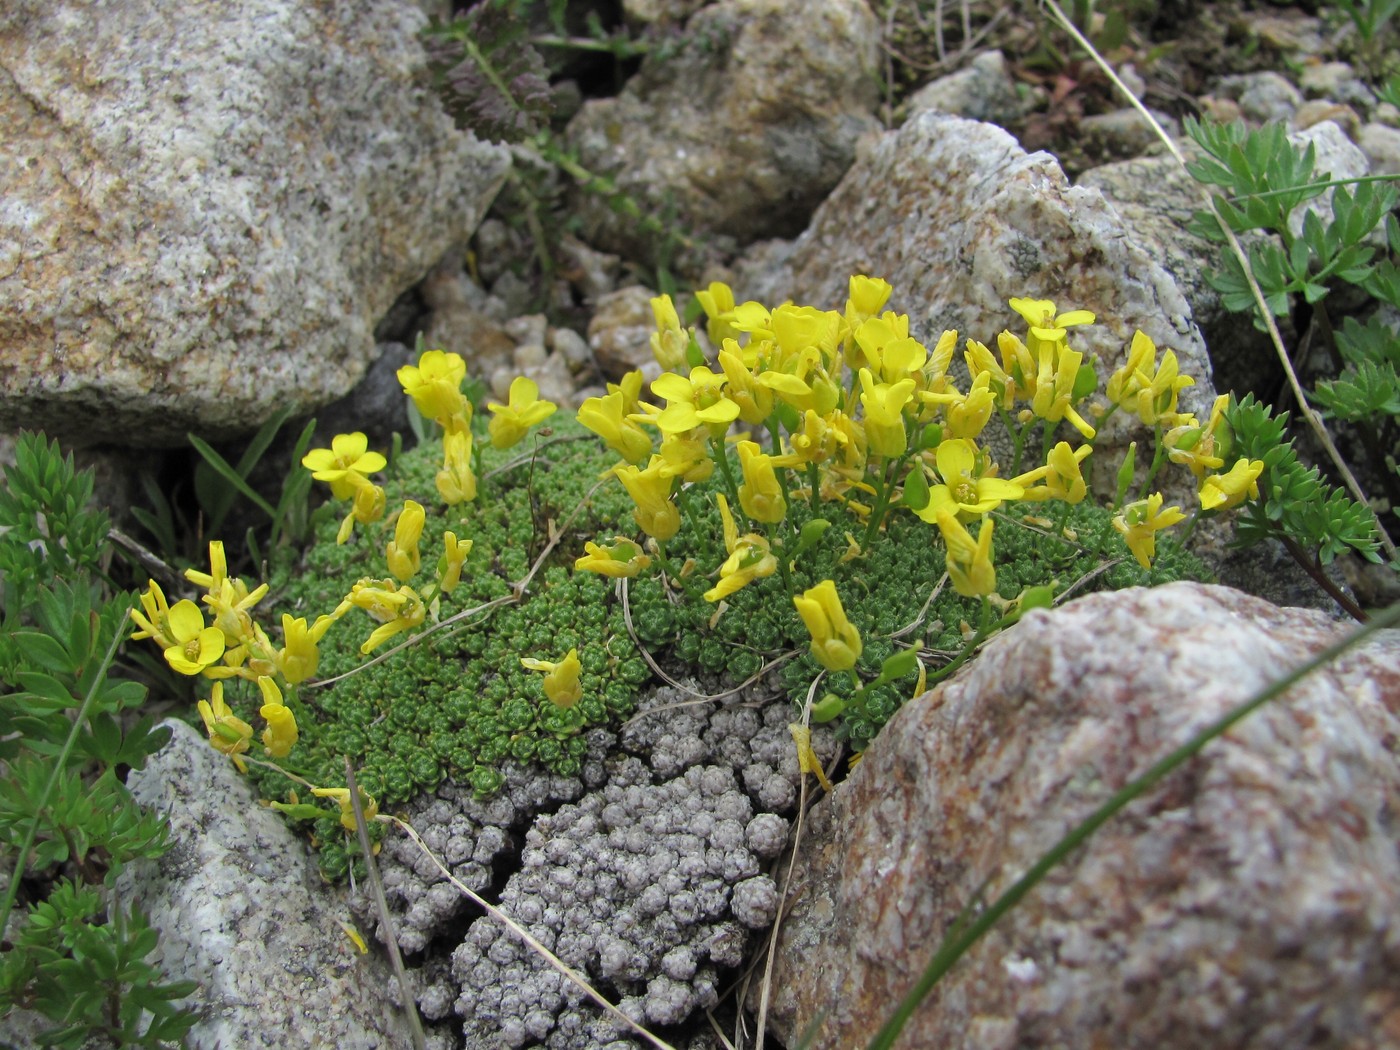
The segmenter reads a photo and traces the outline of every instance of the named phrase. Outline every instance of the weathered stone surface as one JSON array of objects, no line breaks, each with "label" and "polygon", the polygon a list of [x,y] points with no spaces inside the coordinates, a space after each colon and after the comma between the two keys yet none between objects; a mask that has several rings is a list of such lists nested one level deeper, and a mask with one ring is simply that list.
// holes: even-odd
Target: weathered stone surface
[{"label": "weathered stone surface", "polygon": [[[1393,815],[1400,810],[1400,637],[1390,632],[1322,669],[1240,724],[1104,826],[969,952],[913,1016],[899,1045],[907,1047],[1258,1047],[1399,1047],[1400,861]],[[789,1039],[825,1013],[814,1047],[863,1046],[923,970],[943,933],[984,884],[984,901],[992,902],[1068,831],[1133,777],[1266,684],[1337,640],[1346,629],[1316,613],[1278,607],[1224,588],[1180,584],[1091,596],[1051,612],[1036,612],[988,647],[966,671],[898,712],[847,781],[812,810],[799,851],[791,913],[784,919],[773,983],[776,1033]]]},{"label": "weathered stone surface", "polygon": [[1001,50],[991,50],[978,55],[964,68],[932,81],[910,96],[905,105],[908,114],[930,110],[992,123],[1004,126],[1024,115],[1027,110],[1027,101],[1020,96]]},{"label": "weathered stone surface", "polygon": [[[743,244],[762,237],[795,235],[853,161],[858,137],[876,128],[878,23],[861,0],[822,0],[796,5],[778,0],[721,0],[691,17],[680,49],[648,61],[617,98],[589,101],[569,125],[568,138],[586,169],[608,176],[649,213],[674,216],[678,228],[705,234],[724,234]],[[619,214],[597,193],[578,193],[575,201],[588,242],[633,257],[651,257],[658,238]]]},{"label": "weathered stone surface", "polygon": [[[1062,309],[1085,308],[1095,310],[1099,324],[1074,330],[1073,347],[1099,356],[1101,378],[1120,365],[1135,328],[1177,352],[1181,369],[1198,379],[1180,398],[1185,411],[1207,410],[1213,397],[1206,351],[1182,292],[1148,247],[1096,191],[1070,186],[1055,159],[1044,153],[1026,154],[1007,132],[989,125],[927,112],[873,141],[795,242],[758,246],[739,267],[736,297],[770,302],[793,301],[840,309],[847,298],[849,276],[858,272],[883,277],[895,286],[890,308],[911,316],[911,335],[931,342],[945,329],[990,343],[1001,330],[1022,325],[1006,301],[1016,296],[1054,300]],[[1123,445],[1130,431],[1120,416],[1098,447],[1101,453]],[[1095,454],[1097,470],[1116,469],[1117,457]]]},{"label": "weathered stone surface", "polygon": [[651,349],[650,336],[655,330],[655,319],[649,303],[656,293],[635,284],[602,297],[588,328],[589,344],[606,380],[618,380],[629,371],[640,369],[648,382],[660,375],[660,368]]},{"label": "weathered stone surface", "polygon": [[306,843],[296,837],[280,814],[261,805],[249,783],[190,726],[171,720],[172,741],[128,780],[137,801],[168,815],[174,848],[157,862],[132,865],[118,881],[117,897],[140,904],[161,936],[155,957],[170,979],[195,979],[200,987],[188,1003],[207,1012],[187,1038],[193,1050],[293,1050],[332,1047],[391,1050],[410,1045],[406,1020],[389,993],[390,967],[380,956],[359,955],[340,925],[351,917],[342,892],[323,885]]},{"label": "weathered stone surface", "polygon": [[375,355],[374,326],[396,297],[474,228],[509,163],[505,152],[458,133],[433,99],[416,33],[425,19],[409,2],[259,0],[222,6],[143,0],[104,7],[100,17],[74,0],[15,0],[0,17],[0,427],[41,426],[76,442],[111,440],[145,446],[180,443],[191,427],[216,436],[254,428],[284,405],[308,411],[348,391]]},{"label": "weathered stone surface", "polygon": [[1249,315],[1226,311],[1219,292],[1208,283],[1207,272],[1221,270],[1223,249],[1187,231],[1194,212],[1207,206],[1207,194],[1172,156],[1155,156],[1106,164],[1083,173],[1077,185],[1098,190],[1117,210],[1140,243],[1170,273],[1190,306],[1191,314],[1210,353],[1215,386],[1222,390],[1260,390],[1275,383],[1280,368],[1267,335],[1255,328]]}]

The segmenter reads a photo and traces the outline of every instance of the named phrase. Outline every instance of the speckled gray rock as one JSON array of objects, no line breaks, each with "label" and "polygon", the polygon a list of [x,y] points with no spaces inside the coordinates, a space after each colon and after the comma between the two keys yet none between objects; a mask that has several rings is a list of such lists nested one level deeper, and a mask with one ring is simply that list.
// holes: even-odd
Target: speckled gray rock
[{"label": "speckled gray rock", "polygon": [[[1400,808],[1400,635],[1390,632],[1296,685],[1285,698],[1256,712],[1104,827],[1005,917],[957,966],[912,1018],[899,1045],[977,1048],[1091,1047],[1388,1048],[1400,1047],[1400,861],[1393,816]],[[941,934],[981,888],[991,902],[1066,832],[1132,777],[1280,674],[1337,640],[1346,629],[1313,612],[1276,607],[1226,588],[1178,584],[1091,596],[1051,612],[1036,611],[991,645],[964,672],[898,712],[849,778],[813,809],[800,850],[791,912],[784,918],[773,985],[775,1032],[787,1040],[824,1012],[816,1047],[863,1046],[923,970]]]},{"label": "speckled gray rock", "polygon": [[[1181,369],[1198,379],[1180,398],[1185,411],[1208,409],[1213,396],[1205,348],[1180,287],[1098,191],[1069,186],[1058,164],[1047,153],[1026,154],[1008,133],[993,126],[929,112],[915,116],[899,130],[874,139],[801,236],[793,242],[760,246],[740,265],[735,296],[776,303],[787,299],[831,309],[842,309],[852,273],[883,277],[895,286],[890,308],[910,314],[912,335],[932,342],[945,328],[990,343],[1002,329],[1022,326],[1006,301],[1017,296],[1054,300],[1062,309],[1083,308],[1095,310],[1099,324],[1074,331],[1074,348],[1099,355],[1101,377],[1118,367],[1136,328],[1177,353]],[[1097,447],[1104,454],[1096,470],[1115,469],[1118,459],[1111,451],[1144,434],[1128,429],[1121,413]]]},{"label": "speckled gray rock", "polygon": [[1001,50],[991,50],[978,55],[964,68],[932,81],[910,96],[904,106],[909,115],[924,111],[935,111],[1004,126],[1024,115],[1027,110],[1027,102],[1018,91]]},{"label": "speckled gray rock", "polygon": [[396,298],[455,243],[464,243],[500,184],[509,155],[456,131],[433,97],[416,33],[426,20],[407,0],[258,0],[214,7],[171,0],[138,0],[104,7],[99,17],[77,0],[14,0],[0,14],[0,331],[0,426],[40,426],[79,444],[109,439],[130,445],[180,444],[191,427],[213,436],[252,430],[284,405],[308,411],[349,391],[375,356],[374,327]]},{"label": "speckled gray rock", "polygon": [[161,937],[154,957],[170,979],[195,979],[200,987],[189,1003],[206,1011],[187,1039],[192,1050],[312,1050],[331,1046],[361,1050],[393,1050],[410,1044],[406,1022],[387,991],[390,974],[387,962],[377,955],[360,956],[340,925],[351,918],[343,894],[324,885],[307,845],[276,812],[261,805],[247,780],[192,727],[171,721],[172,741],[127,782],[138,802],[169,815],[173,848],[162,859],[129,867],[117,882],[117,897],[143,907]]},{"label": "speckled gray rock", "polygon": [[1379,174],[1400,175],[1400,129],[1373,122],[1363,126],[1360,131],[1357,144],[1366,156],[1373,172]]},{"label": "speckled gray rock", "polygon": [[1078,179],[1078,186],[1099,190],[1119,213],[1134,236],[1172,276],[1185,298],[1211,357],[1213,377],[1218,390],[1259,390],[1274,384],[1279,368],[1268,336],[1255,328],[1249,315],[1226,311],[1219,292],[1208,283],[1207,272],[1221,270],[1223,249],[1187,231],[1193,214],[1208,205],[1203,189],[1171,156],[1155,156],[1111,163],[1085,171]]},{"label": "speckled gray rock", "polygon": [[1308,99],[1323,99],[1355,106],[1363,115],[1369,115],[1377,102],[1375,94],[1349,63],[1333,61],[1306,65],[1299,71],[1299,88]]},{"label": "speckled gray rock", "polygon": [[1303,100],[1302,95],[1286,77],[1274,72],[1256,72],[1222,77],[1216,86],[1216,95],[1238,102],[1242,113],[1247,119],[1260,124],[1275,121],[1289,121]]},{"label": "speckled gray rock", "polygon": [[[1323,121],[1290,135],[1289,139],[1294,145],[1305,149],[1311,144],[1315,153],[1314,178],[1343,180],[1364,177],[1370,173],[1370,166],[1365,153],[1349,139],[1340,127],[1333,121]],[[1329,188],[1320,195],[1298,206],[1289,216],[1289,229],[1295,237],[1301,236],[1305,217],[1310,212],[1316,213],[1324,225],[1332,221],[1333,213],[1331,203],[1335,188]]]},{"label": "speckled gray rock", "polygon": [[657,325],[649,301],[657,294],[642,286],[632,285],[602,296],[588,326],[589,345],[605,379],[616,381],[629,371],[640,369],[648,381],[656,378],[661,371],[650,346],[650,337]]},{"label": "speckled gray rock", "polygon": [[[648,61],[617,98],[588,101],[568,127],[567,137],[586,169],[609,176],[648,213],[674,216],[678,227],[704,234],[724,234],[741,242],[796,233],[853,160],[858,137],[875,128],[879,27],[868,6],[860,0],[816,0],[798,6],[781,0],[720,0],[689,18],[680,48]],[[650,258],[658,236],[617,215],[600,194],[577,193],[574,200],[586,241],[634,258]]]}]

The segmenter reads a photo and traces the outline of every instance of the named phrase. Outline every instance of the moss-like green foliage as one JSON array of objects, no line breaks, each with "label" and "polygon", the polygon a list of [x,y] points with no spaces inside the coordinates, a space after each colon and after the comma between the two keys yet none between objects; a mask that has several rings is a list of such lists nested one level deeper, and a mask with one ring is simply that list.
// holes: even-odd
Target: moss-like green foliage
[{"label": "moss-like green foliage", "polygon": [[[302,738],[285,767],[317,784],[343,782],[344,756],[354,762],[361,786],[388,808],[451,779],[487,796],[500,789],[505,760],[533,763],[562,776],[581,772],[585,729],[620,723],[652,675],[628,629],[612,580],[571,569],[586,539],[636,534],[630,501],[615,478],[596,484],[616,458],[572,420],[555,418],[551,435],[501,454],[486,448],[477,501],[443,510],[434,488],[440,446],[433,442],[398,458],[386,486],[390,516],[338,547],[333,520],[322,527],[311,550],[273,573],[272,607],[303,617],[332,611],[359,578],[385,576],[384,546],[393,535],[392,514],[408,497],[428,508],[418,585],[432,578],[446,528],[474,543],[457,589],[439,602],[437,621],[511,593],[549,541],[551,527],[564,533],[521,602],[503,604],[436,632],[327,687],[307,683],[287,702],[294,707]],[[722,609],[700,597],[725,557],[715,497],[719,476],[684,491],[680,502],[687,521],[666,552],[673,566],[693,560],[693,571],[664,587],[655,572],[627,582],[635,636],[664,667],[737,685],[786,652],[779,680],[793,702],[801,703],[821,669],[808,653],[808,637],[779,574],[758,581],[731,596]],[[839,506],[821,506],[832,526],[793,568],[792,586],[799,591],[832,578],[866,644],[857,672],[868,682],[895,650],[920,645],[930,671],[963,648],[962,624],[980,617],[980,604],[943,587],[913,629],[944,571],[937,530],[901,510],[869,550],[853,553],[864,522]],[[1106,510],[1008,504],[997,525],[998,590],[1009,601],[1029,585],[1057,580],[1062,590],[1100,565],[1096,544],[1121,552]],[[850,700],[839,731],[856,748],[863,748],[915,689],[914,673],[855,699],[848,676],[828,676],[821,688]],[[324,637],[318,679],[330,679],[370,663],[358,650],[376,624],[353,609]],[[584,698],[564,711],[544,697],[541,675],[521,667],[521,656],[558,661],[573,647],[580,653]],[[1095,579],[1099,590],[1203,575],[1195,561],[1164,549],[1150,571],[1123,557]],[[346,840],[334,816],[316,821],[324,874],[336,879],[349,868]],[[253,767],[265,796],[288,801],[297,786],[284,776]],[[230,682],[230,703],[249,716],[257,701],[245,682]],[[1068,515],[1050,528],[1031,528],[1021,517],[1043,511]],[[788,512],[793,536],[812,515],[810,506],[794,501]],[[1076,532],[1078,544],[1055,538],[1062,525]],[[381,646],[376,657],[408,635]]]}]

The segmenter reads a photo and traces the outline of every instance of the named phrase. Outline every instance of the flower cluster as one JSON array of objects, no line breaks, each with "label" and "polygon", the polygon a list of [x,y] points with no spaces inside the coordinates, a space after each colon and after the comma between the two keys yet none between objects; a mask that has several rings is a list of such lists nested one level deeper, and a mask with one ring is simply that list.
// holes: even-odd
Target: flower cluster
[{"label": "flower cluster", "polygon": [[[956,593],[985,601],[999,595],[993,543],[994,512],[1014,502],[1080,503],[1089,492],[1082,469],[1104,420],[1121,408],[1157,432],[1156,452],[1139,498],[1126,502],[1123,487],[1112,523],[1141,567],[1151,566],[1157,534],[1187,517],[1149,487],[1164,461],[1185,465],[1198,480],[1201,512],[1220,511],[1256,494],[1260,463],[1240,462],[1223,474],[1229,443],[1219,402],[1206,425],[1178,409],[1178,395],[1193,379],[1180,374],[1175,352],[1162,354],[1142,331],[1135,334],[1124,365],[1110,376],[1101,401],[1095,365],[1070,344],[1070,330],[1096,321],[1088,310],[1059,311],[1050,300],[1012,299],[1009,306],[1025,321],[1025,333],[1000,332],[993,348],[970,338],[961,352],[968,381],[961,383],[952,371],[959,333],[945,331],[930,348],[911,334],[909,317],[885,309],[893,288],[882,279],[855,275],[843,311],[736,301],[732,288],[717,282],[695,296],[708,319],[703,332],[684,328],[669,295],[652,299],[657,326],[651,345],[664,373],[650,384],[651,400],[643,399],[641,372],[633,372],[581,406],[577,418],[622,459],[612,471],[633,501],[635,525],[648,537],[650,556],[634,544],[613,555],[594,543],[575,569],[633,577],[655,557],[663,574],[685,580],[666,558],[667,545],[695,513],[693,486],[718,472],[721,490],[714,494],[727,555],[720,563],[697,567],[714,581],[701,596],[720,603],[757,580],[795,570],[804,542],[788,522],[794,501],[810,502],[812,519],[833,505],[852,512],[865,524],[862,540],[849,535],[851,558],[876,541],[895,513],[910,513],[935,528]],[[850,671],[860,658],[860,639],[844,615],[832,580],[792,598],[811,636],[813,657],[828,670]],[[1007,427],[1014,452],[1006,476],[983,432],[995,417]],[[1039,459],[1023,469],[1029,438],[1039,433]]]},{"label": "flower cluster", "polygon": [[[421,544],[427,518],[425,506],[410,498],[388,518],[385,490],[371,477],[387,467],[385,455],[369,449],[364,433],[336,434],[329,448],[310,449],[301,461],[316,480],[327,482],[334,498],[351,502],[335,538],[339,546],[351,540],[356,523],[393,529],[383,552],[386,576],[360,578],[334,609],[309,623],[305,617],[281,616],[283,644],[275,644],[254,616],[269,590],[266,582],[255,587],[228,573],[223,543],[210,543],[210,571],[190,570],[185,574],[190,583],[203,589],[203,607],[187,598],[171,605],[154,579],[141,597],[141,611],[131,614],[138,628],[132,637],[155,641],[170,667],[179,673],[213,680],[210,695],[196,705],[213,745],[245,772],[255,730],[226,700],[224,682],[235,677],[255,684],[263,700],[257,711],[265,726],[261,738],[264,755],[277,761],[288,759],[299,739],[296,686],[317,674],[321,643],[329,628],[353,609],[363,610],[377,625],[359,648],[364,655],[393,637],[437,617],[439,600],[457,587],[473,542],[445,529],[433,579],[425,584],[413,584],[423,567]],[[448,506],[476,498],[477,483],[472,434],[472,406],[460,389],[467,371],[460,355],[431,349],[397,375],[419,411],[442,427],[444,459],[436,480],[439,495]],[[509,447],[556,408],[538,399],[538,387],[524,378],[513,384],[508,405],[491,404],[490,436],[493,447]],[[345,801],[343,788],[315,788],[313,794]]]}]

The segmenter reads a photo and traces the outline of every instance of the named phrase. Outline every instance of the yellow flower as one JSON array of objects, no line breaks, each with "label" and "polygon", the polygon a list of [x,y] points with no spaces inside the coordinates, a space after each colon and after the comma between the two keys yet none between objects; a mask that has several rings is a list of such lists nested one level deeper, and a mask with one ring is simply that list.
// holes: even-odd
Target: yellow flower
[{"label": "yellow flower", "polygon": [[540,400],[538,385],[531,379],[521,376],[514,379],[509,390],[509,403],[505,405],[495,402],[488,403],[487,408],[494,414],[488,425],[492,446],[498,449],[510,448],[524,438],[529,429],[557,411],[557,405],[551,402]]},{"label": "yellow flower", "polygon": [[298,729],[293,712],[284,705],[280,689],[270,677],[262,676],[257,681],[265,701],[258,712],[267,724],[262,736],[264,748],[271,757],[279,759],[287,757],[298,740]]},{"label": "yellow flower", "polygon": [[809,409],[802,414],[801,428],[791,435],[789,439],[793,455],[802,463],[823,463],[833,458],[837,452],[838,442],[837,431],[828,421],[813,410]]},{"label": "yellow flower", "polygon": [[995,407],[995,397],[991,389],[991,375],[985,371],[976,376],[966,395],[960,395],[954,392],[944,405],[944,438],[972,439],[977,437],[986,426]]},{"label": "yellow flower", "polygon": [[234,715],[223,699],[223,682],[214,682],[209,700],[199,700],[197,707],[208,733],[211,744],[215,749],[231,757],[240,772],[247,773],[247,765],[240,756],[249,749],[253,731],[251,726]]},{"label": "yellow flower", "polygon": [[970,338],[966,342],[964,358],[970,374],[974,381],[984,374],[988,376],[989,386],[1001,400],[1002,410],[1009,410],[1014,402],[1015,396],[1015,384],[986,345]]},{"label": "yellow flower", "polygon": [[440,593],[450,594],[460,581],[460,575],[465,561],[474,545],[470,538],[460,543],[452,531],[445,531],[443,535],[444,545],[444,554],[438,563],[438,589]]},{"label": "yellow flower", "polygon": [[334,616],[322,615],[317,618],[314,625],[308,628],[306,617],[294,618],[289,614],[284,613],[281,618],[285,645],[276,655],[275,661],[278,670],[289,684],[295,685],[312,677],[316,672],[319,661],[319,644],[327,630],[335,620]]},{"label": "yellow flower", "polygon": [[151,639],[164,650],[177,644],[169,631],[169,617],[170,609],[163,591],[155,580],[149,579],[147,590],[140,595],[140,602],[144,610],[144,615],[132,609],[130,613],[131,618],[139,629],[131,635],[131,640]]},{"label": "yellow flower", "polygon": [[773,409],[774,396],[771,388],[760,383],[745,363],[737,342],[732,339],[726,339],[718,355],[718,361],[727,380],[726,396],[739,406],[739,418],[751,426],[763,426]]},{"label": "yellow flower", "polygon": [[1029,348],[1019,338],[1009,331],[1002,331],[997,338],[998,350],[1001,357],[1001,369],[1008,379],[1008,389],[1003,396],[1003,408],[1009,410],[1016,399],[1029,400],[1034,396],[1037,373],[1037,363]]},{"label": "yellow flower", "polygon": [[661,472],[664,477],[679,477],[688,484],[708,479],[713,473],[715,465],[704,437],[705,432],[701,427],[691,432],[664,435],[659,451],[663,464]]},{"label": "yellow flower", "polygon": [[1202,428],[1193,417],[1188,416],[1163,436],[1163,444],[1171,461],[1188,467],[1200,482],[1208,471],[1219,470],[1224,464],[1223,453],[1227,451],[1230,443],[1229,429],[1224,417],[1229,401],[1229,394],[1217,396],[1206,426]]},{"label": "yellow flower", "polygon": [[692,369],[688,378],[672,372],[665,373],[652,382],[651,388],[654,393],[667,401],[667,407],[656,417],[656,425],[665,433],[683,433],[702,425],[708,425],[715,436],[722,436],[728,425],[741,414],[739,405],[728,397],[724,388],[727,381],[724,375],[712,372],[708,367],[701,365]]},{"label": "yellow flower", "polygon": [[779,567],[766,538],[750,533],[740,537],[725,496],[718,493],[716,497],[721,516],[725,543],[729,556],[720,569],[720,578],[716,585],[704,594],[705,600],[712,602],[728,597],[756,579],[771,576]]},{"label": "yellow flower", "polygon": [[881,278],[874,278],[864,275],[852,275],[848,283],[848,298],[845,311],[845,318],[851,330],[855,331],[863,321],[875,315],[884,307],[892,292],[892,284]]},{"label": "yellow flower", "polygon": [[1015,298],[1008,301],[1011,308],[1021,315],[1030,328],[1030,351],[1037,355],[1048,344],[1057,344],[1062,349],[1067,349],[1067,327],[1095,323],[1095,315],[1089,310],[1076,310],[1057,314],[1055,305],[1052,301]]},{"label": "yellow flower", "polygon": [[727,284],[716,281],[709,284],[708,289],[696,291],[695,296],[707,315],[707,335],[712,345],[718,347],[727,339],[735,337],[739,332],[733,325],[735,301],[732,289]]},{"label": "yellow flower", "polygon": [[834,364],[844,321],[839,313],[785,303],[773,311],[770,320],[772,339],[777,343],[779,363],[813,350],[824,368]]},{"label": "yellow flower", "polygon": [[663,473],[664,461],[659,455],[653,455],[647,468],[643,471],[630,464],[613,468],[613,472],[625,487],[635,504],[634,517],[639,527],[648,535],[662,542],[669,540],[679,531],[681,521],[679,511],[670,500],[672,478]]},{"label": "yellow flower", "polygon": [[1150,568],[1155,552],[1155,536],[1156,532],[1174,525],[1185,519],[1186,515],[1175,505],[1162,510],[1163,496],[1159,491],[1145,499],[1128,504],[1112,521],[1114,528],[1124,535],[1128,547],[1143,568]]},{"label": "yellow flower", "polygon": [[1257,480],[1265,466],[1264,461],[1239,459],[1228,473],[1207,475],[1198,491],[1202,509],[1208,511],[1229,509],[1242,503],[1246,499],[1258,498],[1259,492]]},{"label": "yellow flower", "polygon": [[[576,412],[579,423],[603,439],[605,444],[629,463],[636,464],[648,458],[654,449],[651,436],[629,417],[631,411],[624,390],[617,390],[604,397],[591,397],[585,400]],[[641,372],[630,374],[641,378]]]},{"label": "yellow flower", "polygon": [[801,597],[793,596],[794,604],[811,637],[810,650],[814,658],[824,667],[832,671],[843,671],[853,669],[862,652],[862,644],[858,631],[846,617],[833,581],[828,579],[809,589]]},{"label": "yellow flower", "polygon": [[787,507],[783,492],[776,475],[774,458],[762,452],[757,444],[751,441],[739,441],[736,445],[744,481],[738,488],[739,501],[746,515],[757,521],[769,524],[781,522],[786,517]]},{"label": "yellow flower", "polygon": [[336,499],[347,499],[356,494],[357,487],[368,482],[368,475],[384,469],[387,462],[381,453],[367,451],[368,439],[362,431],[334,436],[331,449],[312,449],[302,458],[302,465],[311,470],[315,479],[328,482]]},{"label": "yellow flower", "polygon": [[908,335],[908,317],[887,314],[883,317],[873,317],[865,321],[855,333],[855,341],[872,371],[883,383],[894,384],[911,377],[912,373],[920,372],[928,358],[927,347]]},{"label": "yellow flower", "polygon": [[1072,350],[1066,345],[1047,342],[1038,347],[1039,363],[1031,407],[1034,414],[1052,424],[1067,418],[1086,440],[1092,440],[1096,434],[1095,430],[1073,407],[1074,390],[1083,357],[1080,352]]},{"label": "yellow flower", "polygon": [[955,590],[964,597],[985,597],[996,592],[996,574],[991,559],[991,549],[994,520],[990,517],[984,517],[975,541],[950,507],[943,506],[935,517],[944,541],[946,553],[946,567]]},{"label": "yellow flower", "polygon": [[962,521],[986,514],[1005,500],[1022,498],[1025,487],[1017,482],[984,475],[988,469],[985,458],[970,439],[948,439],[939,444],[935,452],[935,461],[942,483],[930,488],[930,498],[927,506],[915,512],[923,520],[932,524],[937,520],[939,509],[951,509]]},{"label": "yellow flower", "polygon": [[422,505],[412,500],[406,500],[396,522],[394,539],[386,545],[386,562],[391,574],[401,582],[406,582],[417,573],[421,565],[419,543],[425,522],[425,511]]},{"label": "yellow flower", "polygon": [[589,571],[612,578],[633,577],[650,566],[651,559],[638,544],[624,537],[616,537],[612,546],[603,546],[591,541],[585,543],[586,554],[575,561],[575,571]]},{"label": "yellow flower", "polygon": [[894,383],[877,383],[869,368],[860,368],[859,377],[863,390],[860,399],[865,411],[864,422],[868,449],[872,453],[888,457],[900,457],[907,449],[907,435],[902,410],[913,395],[916,381],[909,377]]},{"label": "yellow flower", "polygon": [[1150,338],[1140,331],[1136,331],[1130,346],[1127,363],[1110,377],[1105,391],[1109,401],[1137,414],[1145,424],[1152,425],[1175,416],[1179,391],[1195,383],[1192,377],[1178,374],[1178,360],[1173,350],[1166,351],[1160,368],[1156,364],[1156,345]]},{"label": "yellow flower", "polygon": [[257,641],[257,628],[249,611],[269,590],[265,583],[255,591],[246,593],[242,600],[237,599],[240,590],[246,592],[246,587],[235,586],[234,580],[224,579],[218,595],[205,595],[202,600],[208,606],[213,617],[213,626],[219,629],[223,636],[227,649]]},{"label": "yellow flower", "polygon": [[406,365],[397,370],[397,377],[406,394],[413,400],[419,412],[425,417],[442,423],[446,429],[453,429],[446,424],[454,417],[465,417],[469,423],[470,404],[461,393],[460,387],[466,375],[466,363],[460,355],[439,350],[428,350],[422,354],[417,366]]},{"label": "yellow flower", "polygon": [[1079,467],[1092,450],[1092,446],[1086,444],[1072,450],[1068,442],[1059,442],[1048,455],[1046,465],[1012,479],[1014,483],[1024,485],[1043,480],[1043,485],[1027,488],[1021,498],[1028,501],[1038,501],[1057,499],[1073,504],[1081,502],[1087,493],[1087,485]]},{"label": "yellow flower", "polygon": [[686,366],[691,333],[681,327],[680,319],[670,295],[662,295],[649,300],[658,330],[649,337],[654,356],[665,372],[678,371]]},{"label": "yellow flower", "polygon": [[363,610],[381,624],[360,647],[361,654],[367,654],[385,641],[401,632],[421,625],[426,617],[426,607],[422,599],[414,589],[393,579],[375,580],[365,578],[353,585],[346,602]]},{"label": "yellow flower", "polygon": [[[356,824],[349,790],[345,788],[312,788],[312,795],[334,799],[340,807],[340,822],[347,831],[356,831]],[[363,789],[359,789],[360,802],[364,817],[367,823],[378,815],[377,803],[373,798],[365,793]]]},{"label": "yellow flower", "polygon": [[841,388],[819,364],[820,354],[814,347],[806,354],[795,356],[785,363],[784,370],[770,369],[760,372],[756,378],[760,385],[773,391],[786,403],[800,412],[814,411],[823,417],[834,410],[841,400]]},{"label": "yellow flower", "polygon": [[206,574],[192,568],[185,570],[184,575],[187,580],[205,589],[207,593],[216,594],[221,590],[222,583],[227,577],[227,569],[224,545],[222,541],[212,541],[209,545],[209,556],[211,571]]},{"label": "yellow flower", "polygon": [[171,667],[180,673],[193,676],[203,673],[222,658],[225,648],[224,632],[213,626],[205,626],[203,615],[195,603],[185,598],[169,609],[168,623],[174,644],[165,649],[164,655]]},{"label": "yellow flower", "polygon": [[337,544],[344,544],[352,535],[355,522],[370,524],[382,518],[386,508],[386,496],[384,490],[379,486],[360,478],[354,493],[351,511],[342,522],[337,535]]},{"label": "yellow flower", "polygon": [[571,649],[560,662],[552,662],[529,658],[520,658],[521,665],[528,669],[546,672],[543,684],[544,691],[549,700],[559,708],[570,708],[582,698],[583,692],[580,678],[582,669],[576,649]]},{"label": "yellow flower", "polygon": [[264,583],[251,591],[242,579],[228,576],[224,547],[222,541],[212,541],[209,546],[211,573],[203,573],[193,569],[186,570],[185,577],[191,582],[207,590],[202,599],[214,615],[214,623],[224,634],[226,646],[231,647],[254,641],[254,625],[249,611],[268,593],[268,585]]},{"label": "yellow flower", "polygon": [[477,479],[472,466],[472,451],[473,437],[469,431],[446,432],[443,437],[444,465],[436,474],[435,483],[440,496],[448,506],[475,500],[477,493]]}]

